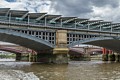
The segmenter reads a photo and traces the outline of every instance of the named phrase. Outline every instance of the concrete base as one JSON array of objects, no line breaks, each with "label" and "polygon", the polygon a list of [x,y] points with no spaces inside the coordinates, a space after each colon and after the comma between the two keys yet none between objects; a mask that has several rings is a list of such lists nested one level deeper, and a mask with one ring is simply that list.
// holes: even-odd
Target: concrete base
[{"label": "concrete base", "polygon": [[53,51],[53,55],[52,62],[58,64],[67,64],[68,62],[68,53],[69,49],[67,48],[54,48]]},{"label": "concrete base", "polygon": [[102,61],[108,61],[108,54],[103,54],[102,57]]},{"label": "concrete base", "polygon": [[21,56],[21,60],[19,61],[27,61],[28,63],[29,59],[29,55],[27,54],[22,54]]},{"label": "concrete base", "polygon": [[68,55],[66,54],[51,54],[41,53],[43,54],[38,54],[37,57],[37,62],[48,63],[52,63],[59,64],[68,63]]},{"label": "concrete base", "polygon": [[37,62],[50,63],[61,64],[68,63],[68,53],[67,55],[68,51],[68,48],[55,48],[54,50],[53,48],[53,53],[38,53],[37,56]]},{"label": "concrete base", "polygon": [[90,61],[91,59],[90,54],[84,54],[83,59],[85,61]]},{"label": "concrete base", "polygon": [[108,61],[115,61],[115,54],[108,54]]},{"label": "concrete base", "polygon": [[68,55],[66,54],[54,54],[54,56],[52,60],[53,63],[60,64],[67,64],[68,62]]},{"label": "concrete base", "polygon": [[23,61],[32,62],[36,62],[36,55],[32,55],[31,53],[29,54],[16,54],[16,61]]},{"label": "concrete base", "polygon": [[120,54],[115,54],[115,60],[116,62],[120,62]]}]

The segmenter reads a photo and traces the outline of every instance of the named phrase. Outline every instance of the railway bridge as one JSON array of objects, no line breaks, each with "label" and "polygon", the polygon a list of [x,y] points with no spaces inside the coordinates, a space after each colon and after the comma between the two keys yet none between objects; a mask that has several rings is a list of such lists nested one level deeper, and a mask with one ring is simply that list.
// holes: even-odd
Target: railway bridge
[{"label": "railway bridge", "polygon": [[82,18],[74,17],[65,17],[61,15],[53,15],[45,13],[29,13],[29,11],[16,10],[12,10],[9,8],[0,8],[0,41],[8,42],[12,43],[29,48],[37,52],[38,60],[39,61],[40,59],[38,58],[45,55],[47,55],[42,52],[47,51],[49,54],[49,61],[55,63],[67,63],[68,61],[68,56],[67,54],[70,48],[76,45],[81,44],[88,44],[103,47],[114,51],[118,53],[120,52],[120,27],[120,23],[113,23],[108,21],[98,20],[91,20]]}]

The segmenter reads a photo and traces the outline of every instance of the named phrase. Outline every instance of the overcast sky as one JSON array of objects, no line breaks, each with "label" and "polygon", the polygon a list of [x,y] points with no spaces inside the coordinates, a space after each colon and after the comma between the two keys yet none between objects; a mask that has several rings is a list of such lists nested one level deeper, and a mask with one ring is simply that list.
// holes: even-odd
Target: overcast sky
[{"label": "overcast sky", "polygon": [[107,21],[120,22],[120,0],[0,0],[0,7],[10,7],[11,9],[28,10],[31,12],[46,12],[50,14],[60,14],[64,16],[74,16],[82,18],[95,19],[101,19]]}]

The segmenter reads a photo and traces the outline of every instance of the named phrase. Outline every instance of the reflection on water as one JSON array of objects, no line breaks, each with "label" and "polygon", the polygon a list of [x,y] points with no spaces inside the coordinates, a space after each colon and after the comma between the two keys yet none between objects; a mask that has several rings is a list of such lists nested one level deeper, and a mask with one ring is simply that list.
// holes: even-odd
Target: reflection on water
[{"label": "reflection on water", "polygon": [[0,59],[0,61],[15,61],[17,59],[10,58],[12,59],[6,58],[2,58],[4,59]]},{"label": "reflection on water", "polygon": [[35,64],[28,62],[0,62],[0,70],[17,70],[24,71],[26,73],[31,73],[31,72],[41,79],[42,80],[119,80],[120,78],[120,63],[110,62],[94,61],[72,61],[67,65],[61,65],[49,64],[33,63]]}]

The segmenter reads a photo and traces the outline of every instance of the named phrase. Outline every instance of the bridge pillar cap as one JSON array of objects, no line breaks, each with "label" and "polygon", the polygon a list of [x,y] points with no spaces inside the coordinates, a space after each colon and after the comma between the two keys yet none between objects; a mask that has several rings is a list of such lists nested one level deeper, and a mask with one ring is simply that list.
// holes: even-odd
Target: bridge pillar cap
[{"label": "bridge pillar cap", "polygon": [[57,30],[57,32],[67,33],[67,30]]}]

